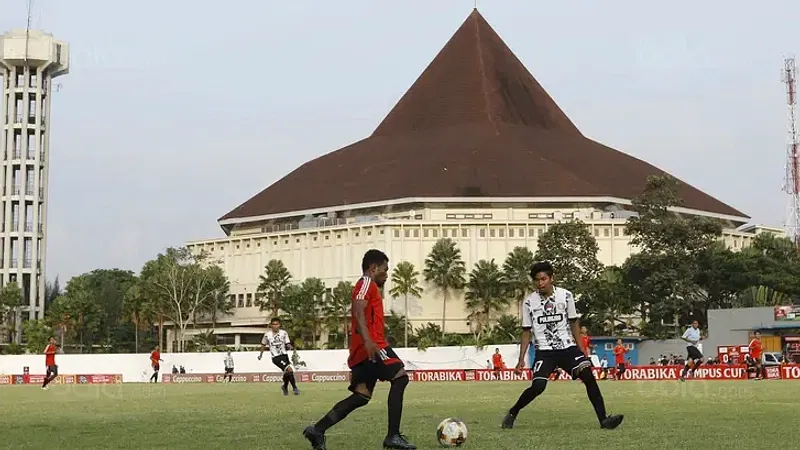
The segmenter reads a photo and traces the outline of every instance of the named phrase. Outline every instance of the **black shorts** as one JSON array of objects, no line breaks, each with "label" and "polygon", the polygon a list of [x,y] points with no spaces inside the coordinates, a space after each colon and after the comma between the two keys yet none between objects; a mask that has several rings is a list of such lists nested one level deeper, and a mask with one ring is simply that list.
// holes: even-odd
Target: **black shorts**
[{"label": "black shorts", "polygon": [[535,359],[532,369],[533,375],[533,380],[539,379],[548,380],[551,374],[559,367],[571,375],[573,379],[576,379],[583,368],[592,368],[592,363],[586,356],[576,345],[563,350],[536,350]]},{"label": "black shorts", "polygon": [[160,365],[158,364],[156,364],[152,366],[152,369],[156,372],[160,371]]},{"label": "black shorts", "polygon": [[698,360],[698,359],[702,360],[704,357],[703,355],[697,347],[693,346],[687,346],[687,359],[689,359]]},{"label": "black shorts", "polygon": [[57,365],[53,365],[51,366],[47,366],[46,375],[46,377],[55,376],[59,375],[58,374],[58,367]]},{"label": "black shorts", "polygon": [[281,371],[286,371],[287,369],[291,364],[288,355],[284,354],[283,355],[279,355],[272,358],[272,361],[277,367],[281,369]]},{"label": "black shorts", "polygon": [[349,390],[355,393],[355,387],[364,383],[371,394],[378,381],[392,381],[396,376],[404,367],[402,360],[396,354],[391,347],[386,347],[380,351],[380,357],[377,361],[367,360],[362,362],[351,368],[351,380]]},{"label": "black shorts", "polygon": [[626,366],[624,365],[626,364],[619,364],[618,363],[617,368],[620,371],[624,371]]},{"label": "black shorts", "polygon": [[234,370],[233,368],[225,368],[225,374],[231,374],[235,371]]}]

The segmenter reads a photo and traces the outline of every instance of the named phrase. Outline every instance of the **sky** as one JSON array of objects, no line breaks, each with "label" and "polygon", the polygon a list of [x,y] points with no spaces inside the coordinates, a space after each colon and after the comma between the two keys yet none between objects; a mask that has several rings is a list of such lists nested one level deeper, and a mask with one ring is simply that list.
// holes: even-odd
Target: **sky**
[{"label": "sky", "polygon": [[[368,136],[470,13],[475,0],[406,0],[402,2],[275,0],[140,0],[133,2],[98,0],[34,0],[32,24],[71,45],[71,69],[52,98],[47,278],[63,280],[94,268],[138,269],[168,246],[182,246],[188,241],[225,236],[215,220],[304,162]],[[578,0],[551,2],[528,0],[478,0],[481,13],[586,136],[656,165],[753,217],[753,222],[782,227],[789,197],[782,193],[787,127],[786,95],[781,79],[784,56],[800,51],[800,1],[770,0],[761,6],[740,0],[650,2]],[[26,27],[27,0],[0,0],[0,31]]]}]

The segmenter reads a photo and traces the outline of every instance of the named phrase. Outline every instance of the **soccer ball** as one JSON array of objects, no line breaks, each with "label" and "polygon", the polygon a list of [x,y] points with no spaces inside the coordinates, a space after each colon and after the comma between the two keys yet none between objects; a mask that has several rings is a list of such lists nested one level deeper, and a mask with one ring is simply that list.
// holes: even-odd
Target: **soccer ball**
[{"label": "soccer ball", "polygon": [[467,428],[464,422],[455,418],[447,418],[438,425],[437,432],[437,438],[440,444],[445,447],[458,447],[465,443],[467,438]]}]

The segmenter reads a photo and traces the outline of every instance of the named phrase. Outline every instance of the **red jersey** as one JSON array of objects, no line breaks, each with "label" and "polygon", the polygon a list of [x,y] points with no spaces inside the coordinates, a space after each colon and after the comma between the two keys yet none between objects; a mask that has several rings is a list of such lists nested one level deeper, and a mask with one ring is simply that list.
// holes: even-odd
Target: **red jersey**
[{"label": "red jersey", "polygon": [[56,365],[55,360],[55,355],[57,351],[57,347],[53,344],[48,344],[48,345],[45,350],[46,360],[46,366],[54,366]]},{"label": "red jersey", "polygon": [[751,357],[757,361],[760,361],[761,355],[763,349],[761,341],[754,339],[749,343],[749,353]]},{"label": "red jersey", "polygon": [[504,365],[502,359],[502,355],[497,353],[496,353],[492,355],[492,360],[493,366],[495,369],[499,369],[503,368]]},{"label": "red jersey", "polygon": [[585,355],[588,357],[590,352],[591,338],[587,335],[582,335],[581,338],[582,344],[584,351]]},{"label": "red jersey", "polygon": [[613,351],[615,356],[615,361],[616,365],[624,364],[625,362],[625,355],[628,351],[625,347],[621,345],[616,345],[618,346],[615,346]]},{"label": "red jersey", "polygon": [[[353,291],[352,298],[353,308],[356,300],[366,300],[367,304],[364,311],[366,322],[366,326],[373,342],[381,349],[386,348],[388,345],[385,339],[385,330],[383,300],[378,286],[368,277],[362,277],[356,284]],[[368,357],[363,340],[359,333],[355,318],[351,312],[351,326],[352,334],[349,345],[350,352],[348,360],[348,364],[351,368],[369,358]]]},{"label": "red jersey", "polygon": [[155,367],[159,365],[160,356],[160,352],[158,351],[153,351],[150,356],[151,362],[151,366]]}]

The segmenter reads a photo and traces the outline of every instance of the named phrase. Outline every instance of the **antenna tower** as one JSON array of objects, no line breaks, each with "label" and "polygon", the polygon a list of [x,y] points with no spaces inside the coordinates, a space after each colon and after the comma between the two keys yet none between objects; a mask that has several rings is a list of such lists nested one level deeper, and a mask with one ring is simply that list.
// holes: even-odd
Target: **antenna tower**
[{"label": "antenna tower", "polygon": [[788,131],[786,153],[786,169],[784,191],[790,196],[786,219],[785,228],[787,235],[794,241],[796,246],[800,250],[800,159],[796,115],[797,103],[796,92],[796,65],[794,57],[789,57],[784,60],[783,80],[786,87],[788,114]]}]

